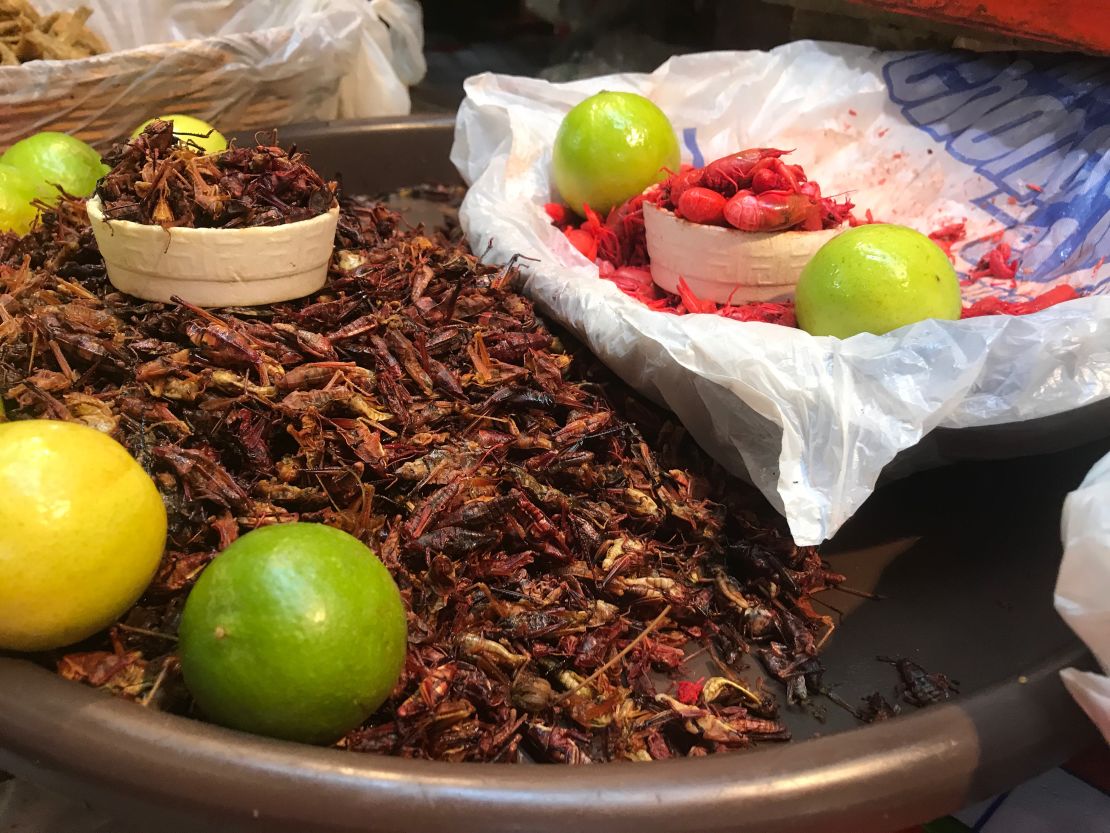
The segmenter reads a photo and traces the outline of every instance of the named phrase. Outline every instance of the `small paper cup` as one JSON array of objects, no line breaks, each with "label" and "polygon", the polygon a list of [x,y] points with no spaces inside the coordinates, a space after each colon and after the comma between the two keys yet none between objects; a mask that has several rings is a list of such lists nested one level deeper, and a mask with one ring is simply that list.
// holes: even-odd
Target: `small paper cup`
[{"label": "small paper cup", "polygon": [[653,281],[666,291],[676,294],[680,276],[698,297],[719,303],[780,302],[792,300],[800,272],[820,247],[840,233],[840,229],[759,233],[746,232],[731,228],[692,223],[653,203],[644,202],[645,233]]},{"label": "small paper cup", "polygon": [[145,300],[168,302],[175,296],[200,307],[249,306],[274,303],[303,297],[321,289],[326,281],[339,214],[338,206],[307,220],[275,226],[224,229],[163,227],[105,218],[100,197],[94,197],[87,202],[87,213],[111,283],[119,290]]}]

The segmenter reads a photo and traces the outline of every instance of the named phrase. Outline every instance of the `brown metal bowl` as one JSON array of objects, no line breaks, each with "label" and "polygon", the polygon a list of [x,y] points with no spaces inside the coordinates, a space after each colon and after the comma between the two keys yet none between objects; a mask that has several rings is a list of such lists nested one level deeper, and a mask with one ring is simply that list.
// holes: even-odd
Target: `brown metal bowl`
[{"label": "brown metal bowl", "polygon": [[[1089,666],[1090,657],[1052,609],[1052,590],[1060,556],[1059,515],[1063,498],[1110,446],[1103,440],[1041,457],[956,465],[915,475],[883,487],[825,550],[852,587],[882,594],[878,603],[834,590],[821,597],[845,613],[824,654],[826,681],[849,704],[878,689],[892,699],[896,676],[876,655],[908,656],[961,682],[957,700],[867,727],[830,703],[825,715],[786,709],[796,741],[729,755],[645,764],[601,764],[584,767],[431,763],[321,749],[264,739],[148,710],[69,682],[16,656],[0,656],[0,768],[87,801],[122,820],[163,830],[372,831],[387,833],[603,830],[607,833],[778,833],[819,830],[823,833],[882,833],[941,815],[1006,788],[1062,761],[1096,739],[1096,732],[1062,687],[1057,671],[1069,665]],[[347,191],[379,192],[420,181],[457,179],[447,160],[452,122],[420,119],[291,129],[281,135],[308,148],[324,174],[344,168]]]}]

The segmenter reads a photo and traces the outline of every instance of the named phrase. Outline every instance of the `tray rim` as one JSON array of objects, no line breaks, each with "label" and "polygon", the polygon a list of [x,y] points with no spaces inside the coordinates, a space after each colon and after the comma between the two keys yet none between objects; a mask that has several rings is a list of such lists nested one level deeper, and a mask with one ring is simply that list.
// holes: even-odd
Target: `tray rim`
[{"label": "tray rim", "polygon": [[[190,816],[217,817],[231,825],[248,825],[261,817],[279,829],[373,830],[377,833],[450,828],[457,831],[564,830],[568,821],[604,825],[609,833],[692,831],[791,831],[802,819],[820,820],[822,833],[882,833],[954,811],[1063,761],[1095,738],[1095,732],[1058,680],[1059,667],[1092,665],[1079,643],[1067,657],[1029,670],[1021,689],[1003,682],[970,696],[880,724],[742,753],[637,764],[618,762],[581,767],[420,761],[313,747],[249,735],[183,717],[153,711],[64,679],[26,659],[0,654],[0,764],[19,777],[76,793],[99,805],[138,800],[148,806],[185,809]],[[1052,714],[1053,731],[1047,734],[1014,729],[1046,720]],[[984,762],[998,770],[988,779],[979,778]]]}]

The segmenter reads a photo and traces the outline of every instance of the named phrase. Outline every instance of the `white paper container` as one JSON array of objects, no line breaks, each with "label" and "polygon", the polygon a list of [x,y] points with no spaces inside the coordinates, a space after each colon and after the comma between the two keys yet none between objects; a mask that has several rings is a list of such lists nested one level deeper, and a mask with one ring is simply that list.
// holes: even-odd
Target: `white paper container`
[{"label": "white paper container", "polygon": [[170,302],[173,295],[200,307],[247,306],[274,303],[303,297],[320,289],[326,280],[339,214],[338,206],[315,218],[285,225],[236,229],[170,228],[105,218],[99,196],[87,202],[87,213],[111,282],[119,290],[146,300]]},{"label": "white paper container", "polygon": [[731,228],[698,224],[677,217],[670,211],[652,203],[644,202],[644,219],[651,272],[654,282],[666,291],[677,294],[678,277],[682,277],[696,296],[719,303],[776,302],[792,300],[795,286],[802,269],[821,246],[840,233],[840,229],[813,231],[792,231],[765,233],[746,232]]}]

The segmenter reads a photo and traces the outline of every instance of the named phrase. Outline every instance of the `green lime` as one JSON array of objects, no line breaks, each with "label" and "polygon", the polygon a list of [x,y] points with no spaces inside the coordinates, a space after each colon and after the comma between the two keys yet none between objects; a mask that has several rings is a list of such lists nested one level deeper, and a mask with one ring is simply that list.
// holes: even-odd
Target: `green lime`
[{"label": "green lime", "polygon": [[29,229],[37,214],[37,209],[30,203],[37,198],[47,199],[50,195],[37,181],[20,170],[6,164],[0,164],[0,233],[9,231],[24,235]]},{"label": "green lime", "polygon": [[679,145],[673,128],[666,115],[650,100],[637,94],[624,92],[601,92],[583,101],[570,110],[561,124],[556,137],[552,157],[554,183],[561,197],[580,215],[585,204],[602,215],[668,175],[666,169],[677,172],[680,161]]},{"label": "green lime", "polygon": [[889,224],[868,224],[844,231],[821,247],[803,269],[796,288],[795,301],[798,326],[813,335],[828,335],[845,338],[864,332],[882,334],[903,326],[930,318],[950,320],[959,319],[962,311],[961,293],[956,273],[944,252],[928,237],[910,228]]},{"label": "green lime", "polygon": [[[169,121],[173,122],[173,132],[179,141],[188,141],[197,145],[207,153],[218,153],[227,149],[228,143],[225,137],[210,124],[196,117],[178,114],[157,117],[158,120]],[[136,137],[152,122],[157,119],[149,119],[138,126],[132,134],[132,138]]]},{"label": "green lime", "polygon": [[186,601],[179,629],[179,654],[185,682],[202,712],[215,722],[249,732],[308,743],[332,743],[376,711],[395,686],[405,661],[407,630],[402,598],[387,569],[367,547],[345,532],[319,524],[295,523],[258,528],[236,540],[204,570]]},{"label": "green lime", "polygon": [[44,186],[52,199],[57,197],[56,185],[75,197],[88,197],[93,193],[97,182],[109,169],[102,162],[99,153],[80,139],[61,132],[46,131],[38,133],[21,140],[9,148],[0,158],[0,162],[17,168]]}]

